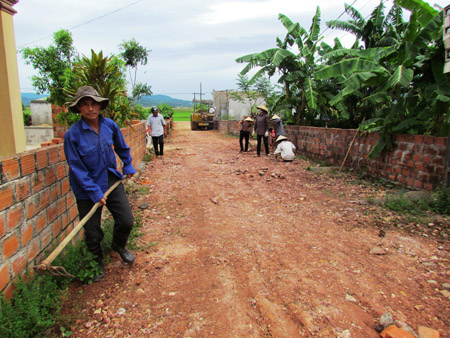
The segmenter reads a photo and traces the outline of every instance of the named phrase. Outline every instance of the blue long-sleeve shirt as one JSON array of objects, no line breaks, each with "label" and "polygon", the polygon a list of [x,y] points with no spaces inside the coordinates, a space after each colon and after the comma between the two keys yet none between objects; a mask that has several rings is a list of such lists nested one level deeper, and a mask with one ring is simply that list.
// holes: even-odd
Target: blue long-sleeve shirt
[{"label": "blue long-sleeve shirt", "polygon": [[123,162],[123,175],[133,174],[136,172],[132,164],[132,159],[129,148],[125,141],[118,125],[112,120],[99,115],[99,130],[98,134],[82,119],[74,124],[64,135],[64,150],[67,161],[69,165],[69,181],[76,198],[82,200],[91,200],[96,203],[103,197],[108,188],[108,171],[120,178],[124,177],[117,169],[115,152]]}]

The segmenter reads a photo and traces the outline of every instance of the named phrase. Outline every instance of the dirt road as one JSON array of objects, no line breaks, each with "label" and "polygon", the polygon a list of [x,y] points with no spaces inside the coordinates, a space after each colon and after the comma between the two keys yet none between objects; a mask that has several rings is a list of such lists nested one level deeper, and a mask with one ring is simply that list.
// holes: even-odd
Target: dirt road
[{"label": "dirt road", "polygon": [[396,321],[405,323],[415,330],[421,325],[439,330],[442,337],[450,338],[450,301],[440,292],[442,283],[450,282],[449,243],[390,227],[381,238],[377,220],[381,217],[396,219],[388,212],[366,202],[369,196],[378,196],[384,193],[355,183],[351,176],[319,175],[308,170],[308,162],[299,160],[289,163],[276,162],[272,157],[253,157],[254,152],[239,154],[238,139],[221,135],[216,131],[190,131],[188,123],[176,122],[172,136],[166,140],[165,156],[150,162],[137,182],[150,186],[150,193],[133,203],[136,211],[149,204],[143,211],[145,236],[142,241],[156,244],[146,251],[136,252],[136,262],[131,268],[124,266],[115,256],[107,267],[105,279],[100,283],[75,287],[72,292],[74,311],[80,311],[80,318],[72,329],[74,337],[380,337],[374,329],[381,315],[388,311]]}]

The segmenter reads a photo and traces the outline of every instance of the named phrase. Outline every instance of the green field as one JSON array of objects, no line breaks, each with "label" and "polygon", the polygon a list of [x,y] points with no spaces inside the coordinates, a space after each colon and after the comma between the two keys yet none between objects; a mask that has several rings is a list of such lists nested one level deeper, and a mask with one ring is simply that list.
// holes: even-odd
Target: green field
[{"label": "green field", "polygon": [[174,108],[173,121],[190,121],[190,116],[193,111],[193,108]]}]

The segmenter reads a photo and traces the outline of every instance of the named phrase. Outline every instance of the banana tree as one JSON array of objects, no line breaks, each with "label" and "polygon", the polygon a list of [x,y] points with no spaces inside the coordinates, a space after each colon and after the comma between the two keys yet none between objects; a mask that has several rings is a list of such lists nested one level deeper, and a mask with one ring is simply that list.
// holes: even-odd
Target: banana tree
[{"label": "banana tree", "polygon": [[410,19],[397,43],[388,47],[380,47],[363,50],[340,50],[323,55],[324,60],[339,54],[343,60],[332,65],[324,65],[316,74],[317,79],[327,79],[334,78],[343,85],[343,90],[331,100],[330,104],[337,106],[348,96],[365,90],[366,94],[361,101],[361,106],[375,109],[374,114],[361,126],[371,132],[376,131],[381,133],[377,143],[370,153],[372,158],[377,157],[382,150],[391,146],[391,135],[395,133],[439,133],[439,127],[448,122],[448,116],[450,84],[447,76],[442,74],[444,49],[441,39],[442,33],[442,15],[421,0],[400,0],[395,3],[412,11]]},{"label": "banana tree", "polygon": [[264,73],[273,76],[276,72],[279,76],[278,82],[283,85],[286,100],[291,106],[296,108],[297,114],[296,124],[309,122],[317,117],[318,104],[321,93],[319,89],[320,85],[314,77],[315,70],[317,66],[316,59],[318,51],[320,47],[319,43],[321,39],[319,36],[321,16],[320,8],[318,6],[309,31],[304,28],[298,23],[294,23],[285,15],[279,13],[279,19],[287,30],[284,40],[277,38],[277,47],[266,50],[262,52],[246,55],[235,60],[240,63],[248,63],[241,72],[241,74],[246,74],[255,67],[259,67],[259,69],[250,81],[253,81]]}]

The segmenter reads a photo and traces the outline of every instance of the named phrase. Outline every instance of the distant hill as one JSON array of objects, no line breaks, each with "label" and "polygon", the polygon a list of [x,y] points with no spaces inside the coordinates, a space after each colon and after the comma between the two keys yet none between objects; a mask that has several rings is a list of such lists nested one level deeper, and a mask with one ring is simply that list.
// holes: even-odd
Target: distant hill
[{"label": "distant hill", "polygon": [[163,103],[169,104],[171,106],[176,108],[179,107],[192,107],[193,105],[192,101],[184,100],[173,98],[169,96],[163,95],[153,95],[151,96],[143,96],[139,101],[138,99],[137,103],[143,105],[141,106],[147,107],[156,106]]},{"label": "distant hill", "polygon": [[21,93],[21,97],[23,105],[27,107],[29,107],[32,100],[43,98],[49,96],[47,95],[43,95],[32,93]]},{"label": "distant hill", "polygon": [[[145,107],[157,106],[158,105],[164,103],[168,104],[173,107],[177,108],[178,107],[192,107],[193,105],[192,101],[184,100],[173,98],[169,96],[163,95],[154,95],[150,96],[145,96],[136,102]],[[42,95],[31,93],[21,93],[22,101],[25,107],[30,106],[30,102],[33,100],[49,96],[47,95]]]}]

